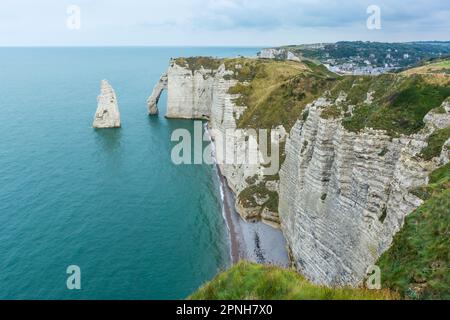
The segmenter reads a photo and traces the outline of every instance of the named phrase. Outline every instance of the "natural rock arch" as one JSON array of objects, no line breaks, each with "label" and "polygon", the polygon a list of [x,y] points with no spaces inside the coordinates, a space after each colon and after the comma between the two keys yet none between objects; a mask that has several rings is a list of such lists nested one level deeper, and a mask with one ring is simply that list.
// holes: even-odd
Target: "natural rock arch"
[{"label": "natural rock arch", "polygon": [[156,85],[155,86],[151,95],[147,100],[148,108],[149,115],[157,115],[158,113],[158,107],[157,105],[161,95],[164,90],[167,89],[168,85],[168,77],[167,73],[164,73],[160,78]]}]

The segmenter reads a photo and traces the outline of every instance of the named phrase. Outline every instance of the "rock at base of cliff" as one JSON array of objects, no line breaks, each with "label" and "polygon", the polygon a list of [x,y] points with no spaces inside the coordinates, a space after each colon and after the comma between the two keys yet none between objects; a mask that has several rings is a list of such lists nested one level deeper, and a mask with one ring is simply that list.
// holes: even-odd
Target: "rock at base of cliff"
[{"label": "rock at base of cliff", "polygon": [[110,84],[105,80],[101,80],[101,92],[97,99],[98,103],[97,111],[96,111],[93,123],[93,128],[120,128],[121,126],[120,116],[118,104],[115,92]]}]

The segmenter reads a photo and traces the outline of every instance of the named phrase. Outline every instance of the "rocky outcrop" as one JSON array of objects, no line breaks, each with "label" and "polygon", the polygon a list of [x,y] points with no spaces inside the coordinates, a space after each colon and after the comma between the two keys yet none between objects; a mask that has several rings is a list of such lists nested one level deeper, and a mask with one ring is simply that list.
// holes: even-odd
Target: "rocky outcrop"
[{"label": "rocky outcrop", "polygon": [[148,99],[147,102],[149,115],[157,115],[159,111],[158,110],[158,106],[157,106],[161,95],[164,90],[167,89],[168,80],[168,76],[165,72],[160,78],[156,85],[155,86],[151,95]]},{"label": "rocky outcrop", "polygon": [[427,126],[418,134],[393,138],[382,131],[366,129],[359,133],[350,132],[343,128],[340,119],[324,119],[320,116],[323,108],[332,103],[324,99],[320,99],[308,106],[309,115],[306,121],[298,120],[292,130],[286,145],[286,159],[280,171],[280,197],[279,210],[282,229],[291,251],[297,269],[315,283],[330,285],[358,285],[363,279],[367,270],[391,244],[393,237],[401,228],[405,217],[423,202],[410,193],[409,189],[428,183],[428,174],[437,167],[437,163],[423,161],[418,155],[427,144],[427,138],[431,133],[443,125],[443,117],[428,116]]},{"label": "rocky outcrop", "polygon": [[266,48],[268,49],[263,49],[258,53],[258,57],[262,59],[270,59],[283,60],[298,61],[302,60],[300,58],[290,51],[286,49],[282,48]]},{"label": "rocky outcrop", "polygon": [[[230,157],[226,150],[234,150],[235,155],[247,154],[247,130],[237,130],[237,120],[247,108],[236,105],[235,100],[239,95],[228,92],[230,88],[237,84],[237,80],[233,79],[233,71],[227,70],[224,64],[220,65],[217,69],[206,69],[202,67],[197,70],[193,70],[186,66],[177,64],[176,60],[172,60],[167,72],[167,81],[168,97],[166,118],[196,119],[209,119],[209,132],[215,145],[218,166],[232,191],[236,194],[236,209],[246,221],[261,220],[273,226],[279,226],[278,216],[276,212],[265,211],[262,216],[263,207],[259,206],[253,207],[245,207],[239,204],[239,194],[250,185],[247,178],[256,177],[255,182],[262,180],[264,167],[258,164],[254,164],[235,162]],[[283,127],[278,129],[285,134]],[[256,139],[254,136],[249,139]]]},{"label": "rocky outcrop", "polygon": [[98,106],[95,115],[93,123],[93,128],[117,128],[121,127],[121,123],[119,109],[117,99],[115,92],[111,86],[106,80],[101,80],[101,92],[98,98]]},{"label": "rocky outcrop", "polygon": [[[329,118],[321,115],[330,106],[345,103],[347,95],[344,91],[332,101],[331,96],[327,94],[307,105],[301,117],[292,128],[286,141],[285,152],[286,158],[279,174],[279,182],[276,176],[266,182],[263,166],[257,165],[220,163],[219,167],[228,184],[237,196],[236,208],[242,217],[247,220],[262,219],[265,223],[281,228],[289,246],[293,262],[299,271],[315,283],[330,285],[358,285],[363,279],[367,270],[391,244],[393,237],[401,228],[405,217],[423,202],[408,190],[428,183],[429,173],[437,167],[448,162],[448,140],[443,146],[441,155],[430,161],[423,160],[420,155],[432,133],[450,124],[448,100],[437,110],[433,110],[424,118],[425,128],[413,135],[392,137],[385,131],[366,128],[358,132],[347,131],[341,123],[345,112]],[[216,149],[226,149],[230,144],[239,155],[245,152],[245,135],[239,132],[237,123],[247,108],[236,104],[237,94],[230,93],[237,83],[232,70],[228,70],[223,63],[216,69],[192,68],[172,62],[167,73],[168,100],[167,118],[208,119],[211,137],[215,142]],[[279,194],[279,210],[260,206],[266,201],[270,192]],[[374,101],[375,92],[369,91],[360,102],[369,107]],[[223,143],[219,138],[228,131],[236,132]],[[238,199],[250,189],[254,188],[245,202]],[[355,106],[348,105],[347,113],[352,114]],[[233,70],[240,70],[237,64]]]},{"label": "rocky outcrop", "polygon": [[214,86],[215,78],[215,70],[211,70],[202,68],[198,70],[193,71],[183,66],[179,66],[175,61],[172,61],[167,73],[168,81],[168,92],[167,111],[166,118],[206,119],[210,117],[213,100],[213,90],[220,90]]}]

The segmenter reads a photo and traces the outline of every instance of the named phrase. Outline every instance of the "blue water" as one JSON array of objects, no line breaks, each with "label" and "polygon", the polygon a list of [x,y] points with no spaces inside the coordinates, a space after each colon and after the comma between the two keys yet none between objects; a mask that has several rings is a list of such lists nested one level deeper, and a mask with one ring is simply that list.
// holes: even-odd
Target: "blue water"
[{"label": "blue water", "polygon": [[[170,161],[170,133],[177,128],[193,129],[193,122],[186,120],[168,120],[164,118],[166,97],[160,101],[161,116],[148,118],[145,102],[159,76],[167,68],[169,57],[201,55],[218,56],[253,55],[258,50],[251,48],[0,48],[0,299],[182,299],[229,264],[229,246],[225,223],[222,216],[218,183],[213,166],[204,165],[176,166]],[[91,128],[101,78],[108,79],[118,96],[123,128],[96,131]],[[77,264],[81,269],[81,290],[68,290],[66,286],[66,267]]]}]

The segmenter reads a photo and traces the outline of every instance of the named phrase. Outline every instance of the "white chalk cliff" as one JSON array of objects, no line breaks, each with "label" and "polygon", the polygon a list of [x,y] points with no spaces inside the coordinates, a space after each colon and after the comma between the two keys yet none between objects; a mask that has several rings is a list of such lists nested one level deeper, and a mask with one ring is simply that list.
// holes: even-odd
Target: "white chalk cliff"
[{"label": "white chalk cliff", "polygon": [[[280,180],[266,182],[266,188],[279,192],[279,213],[254,210],[236,205],[241,216],[249,220],[257,218],[275,226],[280,226],[289,246],[294,264],[300,272],[315,283],[330,285],[357,285],[363,280],[368,267],[373,265],[384,251],[391,245],[393,237],[402,227],[406,215],[422,204],[422,200],[410,193],[408,189],[428,183],[428,176],[431,171],[449,161],[448,146],[450,141],[446,141],[440,156],[430,161],[424,161],[418,155],[427,144],[427,138],[436,130],[450,125],[450,111],[447,105],[443,106],[446,112],[438,115],[431,111],[424,119],[426,126],[417,134],[392,138],[383,131],[365,129],[359,133],[347,131],[341,124],[341,118],[325,119],[320,116],[323,108],[335,102],[322,97],[307,105],[308,116],[305,120],[299,119],[292,129],[286,142],[286,159],[280,170]],[[209,127],[222,132],[237,128],[237,120],[247,108],[234,104],[235,95],[229,93],[229,88],[237,84],[223,64],[216,70],[201,69],[193,71],[172,61],[167,73],[168,102],[167,117],[176,118],[209,119]],[[261,172],[262,168],[257,166],[221,164],[220,169],[232,190],[237,194],[249,186],[248,178],[252,177],[264,183]],[[238,136],[233,143],[239,151],[241,144]],[[368,92],[367,104],[371,102]]]},{"label": "white chalk cliff", "polygon": [[284,48],[266,48],[262,50],[258,53],[258,57],[264,59],[272,59],[283,60],[298,61],[302,60],[299,57],[290,51]]},{"label": "white chalk cliff", "polygon": [[[422,131],[415,135],[391,138],[382,131],[367,129],[360,133],[349,132],[343,128],[340,119],[324,119],[319,116],[323,107],[330,103],[325,99],[320,99],[309,105],[309,115],[306,121],[298,120],[292,129],[286,145],[286,159],[280,171],[280,200],[279,207],[282,229],[288,243],[297,268],[313,282],[330,285],[356,285],[362,281],[368,267],[374,264],[382,253],[388,249],[392,242],[394,234],[400,230],[406,216],[422,203],[422,200],[410,193],[409,189],[428,183],[428,174],[442,164],[437,158],[430,162],[422,161],[418,155],[427,144],[427,137],[444,124],[450,126],[450,114],[441,114],[439,119],[427,116],[430,120]],[[448,149],[444,147],[442,153],[448,154]]]},{"label": "white chalk cliff", "polygon": [[[217,137],[237,128],[237,120],[247,107],[237,106],[234,101],[237,95],[229,93],[229,89],[238,82],[230,77],[233,71],[226,70],[224,63],[218,69],[212,70],[203,68],[193,71],[186,67],[178,65],[173,59],[167,72],[167,79],[168,97],[166,118],[196,119],[208,119],[211,138],[216,141],[216,149],[221,148],[225,151],[231,144],[234,148],[237,155],[245,153],[245,136],[238,132],[232,137],[228,136],[222,145],[218,147]],[[220,170],[227,180],[228,184],[236,195],[249,186],[246,178],[255,177],[262,180],[263,166],[254,164],[231,164],[226,163],[219,164]],[[261,218],[263,222],[279,228],[278,213],[265,210],[260,218],[261,207],[244,208],[236,200],[236,209],[243,218],[250,221]],[[272,190],[277,188],[277,183],[267,182]],[[280,131],[284,131],[281,127]]]},{"label": "white chalk cliff", "polygon": [[120,114],[117,99],[115,92],[111,86],[106,80],[101,80],[101,90],[100,94],[97,99],[98,105],[95,115],[93,123],[93,128],[117,128],[121,127]]}]

